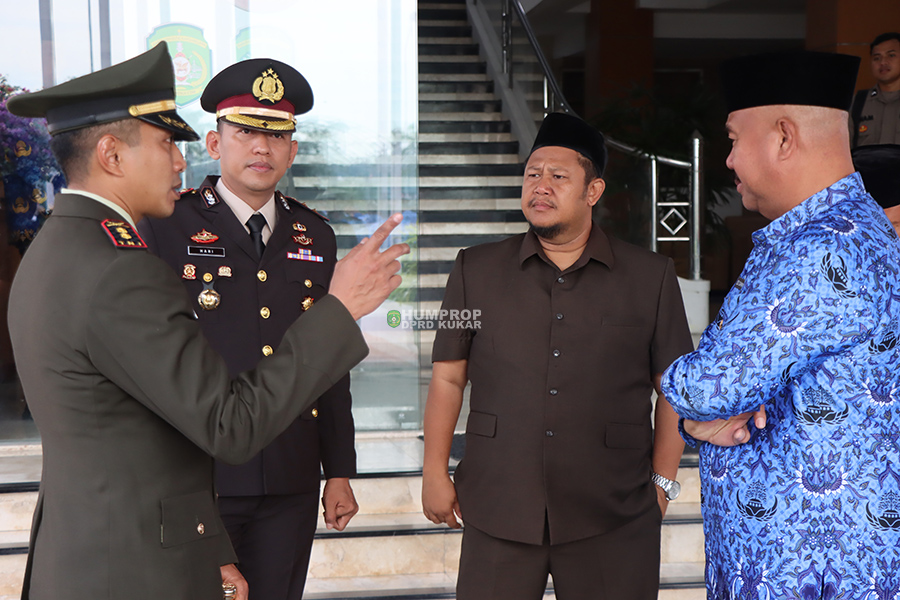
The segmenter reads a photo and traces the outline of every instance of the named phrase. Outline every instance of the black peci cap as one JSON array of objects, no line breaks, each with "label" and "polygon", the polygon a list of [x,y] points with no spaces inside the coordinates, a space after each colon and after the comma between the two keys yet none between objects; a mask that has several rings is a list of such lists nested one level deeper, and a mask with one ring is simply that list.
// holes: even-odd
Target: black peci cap
[{"label": "black peci cap", "polygon": [[200,137],[176,112],[174,81],[171,59],[165,42],[161,42],[149,51],[118,64],[37,92],[20,94],[10,98],[7,105],[10,112],[23,117],[46,118],[48,131],[52,135],[101,124],[132,118],[136,118],[161,128],[173,131],[178,141],[196,141]]},{"label": "black peci cap", "polygon": [[861,175],[866,189],[882,208],[889,208],[900,205],[900,145],[889,144],[860,146],[852,151],[853,165]]},{"label": "black peci cap", "polygon": [[595,128],[576,116],[564,113],[550,113],[544,120],[539,130],[532,148],[531,153],[539,148],[547,146],[557,146],[572,149],[591,160],[595,167],[598,177],[602,177],[607,163],[607,151],[603,134]]},{"label": "black peci cap", "polygon": [[840,54],[805,51],[794,51],[762,54],[735,58],[725,61],[721,67],[721,77],[728,112],[761,106],[776,105],[801,105],[827,107],[848,111],[853,98],[860,61],[858,57]]},{"label": "black peci cap", "polygon": [[217,118],[239,126],[264,131],[295,131],[295,115],[307,112],[313,107],[313,93],[307,80],[294,68],[284,63],[271,59],[264,58],[246,60],[232,65],[219,72],[208,84],[201,97],[201,106],[206,112],[215,113]]}]

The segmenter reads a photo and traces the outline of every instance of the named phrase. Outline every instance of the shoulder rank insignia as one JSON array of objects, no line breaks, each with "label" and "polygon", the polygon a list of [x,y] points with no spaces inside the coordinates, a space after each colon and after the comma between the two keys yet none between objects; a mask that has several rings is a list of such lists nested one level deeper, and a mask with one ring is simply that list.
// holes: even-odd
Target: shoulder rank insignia
[{"label": "shoulder rank insignia", "polygon": [[306,209],[325,221],[328,222],[329,220],[326,216],[312,208],[309,207],[306,203],[302,202],[299,203]]},{"label": "shoulder rank insignia", "polygon": [[115,246],[121,248],[131,248],[146,249],[147,245],[133,227],[125,221],[106,219],[101,224]]},{"label": "shoulder rank insignia", "polygon": [[214,194],[212,187],[206,186],[201,189],[201,195],[204,201],[208,207],[212,207],[219,203],[219,198]]},{"label": "shoulder rank insignia", "polygon": [[180,195],[183,195],[181,196],[192,193],[196,190],[193,188],[185,188],[180,191]]},{"label": "shoulder rank insignia", "polygon": [[190,239],[198,243],[202,244],[206,244],[214,242],[220,238],[216,235],[203,229],[201,231],[193,235]]}]

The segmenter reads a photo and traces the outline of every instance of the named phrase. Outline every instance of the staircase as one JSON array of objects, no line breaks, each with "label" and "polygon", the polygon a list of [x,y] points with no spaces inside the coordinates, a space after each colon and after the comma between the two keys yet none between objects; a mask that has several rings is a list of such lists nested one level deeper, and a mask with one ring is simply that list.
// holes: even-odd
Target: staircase
[{"label": "staircase", "polygon": [[[321,522],[314,543],[305,600],[418,600],[455,598],[454,588],[462,535],[460,531],[431,524],[421,513],[421,469],[402,470],[421,462],[422,442],[415,437],[378,437],[371,434],[358,437],[357,448],[361,463],[361,476],[352,482],[361,510],[344,532],[328,531]],[[40,472],[40,447],[34,446],[0,448],[0,600],[19,599],[26,558],[28,536]],[[699,481],[695,457],[685,456],[679,475],[683,488],[681,497],[670,505],[662,530],[662,558],[660,600],[700,600],[706,596],[702,585],[703,563],[703,538],[699,507]],[[544,598],[554,598],[551,584]],[[397,460],[403,454],[407,459]]]}]

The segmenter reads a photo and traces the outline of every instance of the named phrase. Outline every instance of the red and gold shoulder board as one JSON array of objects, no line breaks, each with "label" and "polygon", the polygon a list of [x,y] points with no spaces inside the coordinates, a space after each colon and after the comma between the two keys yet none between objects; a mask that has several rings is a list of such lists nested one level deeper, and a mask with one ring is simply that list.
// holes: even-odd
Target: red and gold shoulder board
[{"label": "red and gold shoulder board", "polygon": [[327,222],[329,222],[329,220],[325,215],[310,207],[305,203],[303,202],[299,202],[303,207],[317,216],[323,220]]},{"label": "red and gold shoulder board", "polygon": [[126,221],[106,219],[101,224],[115,246],[121,248],[147,249],[147,245],[133,227]]}]

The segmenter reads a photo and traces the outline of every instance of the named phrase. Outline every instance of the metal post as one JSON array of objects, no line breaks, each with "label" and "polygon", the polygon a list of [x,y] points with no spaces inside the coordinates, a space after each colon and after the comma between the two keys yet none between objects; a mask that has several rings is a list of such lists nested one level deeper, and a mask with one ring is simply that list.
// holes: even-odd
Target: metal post
[{"label": "metal post", "polygon": [[548,78],[544,74],[543,81],[543,101],[544,117],[546,117],[553,109],[548,83]]},{"label": "metal post", "polygon": [[503,73],[507,75],[508,83],[510,89],[513,84],[511,67],[512,63],[512,46],[511,42],[512,34],[512,12],[510,2],[512,0],[502,0],[502,11],[501,20],[502,26],[501,31],[502,53]]},{"label": "metal post", "polygon": [[650,220],[651,224],[650,237],[650,248],[653,252],[657,252],[658,248],[657,234],[658,220],[658,165],[657,158],[654,154],[650,159],[651,215]]},{"label": "metal post", "polygon": [[692,136],[691,185],[692,196],[691,201],[691,223],[692,227],[691,240],[691,279],[700,281],[701,275],[701,260],[700,256],[701,236],[701,221],[702,179],[702,156],[703,138],[699,132],[695,131]]}]

